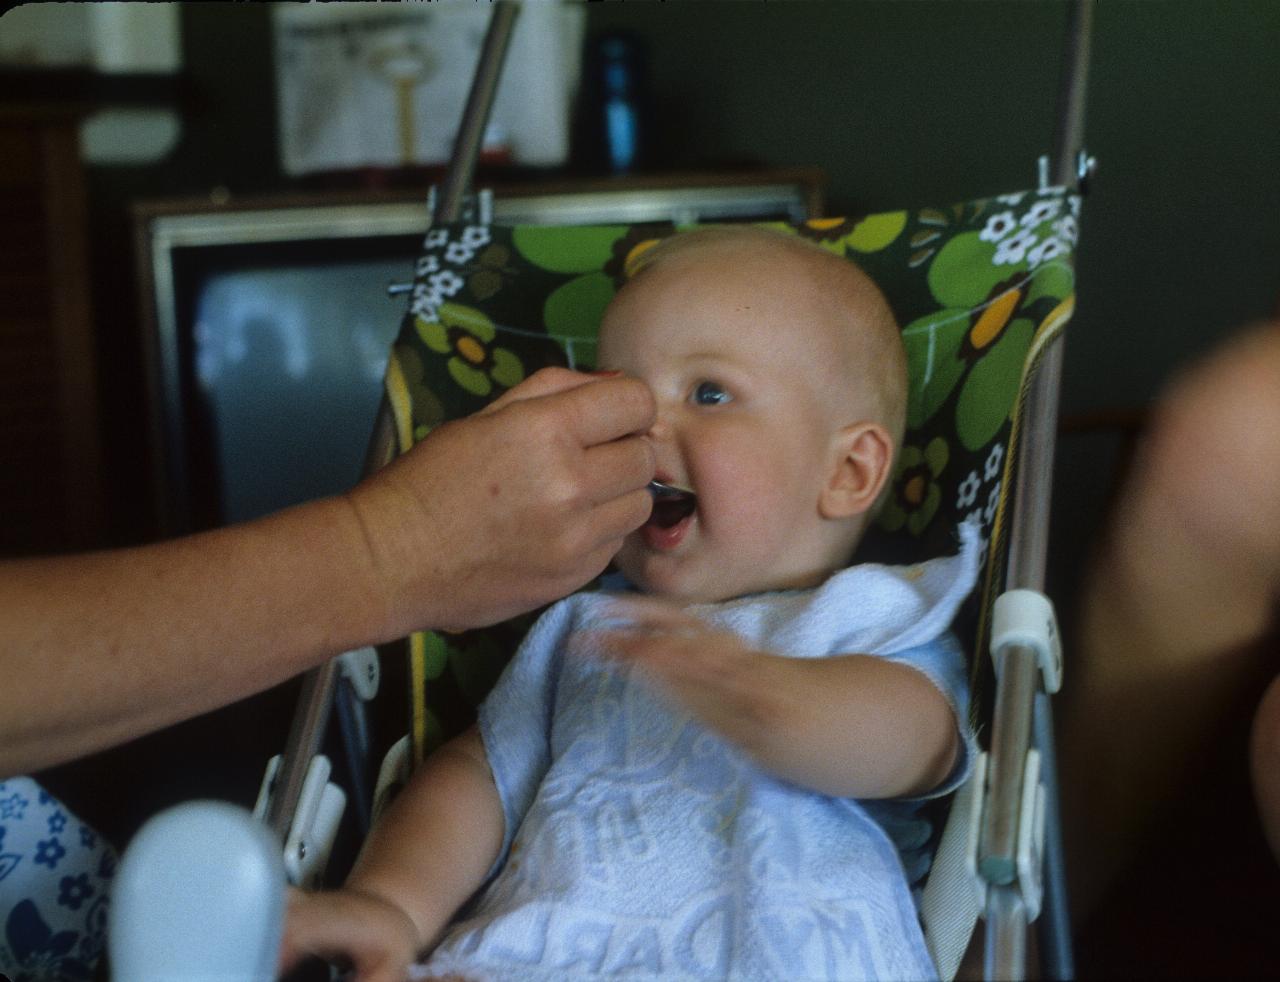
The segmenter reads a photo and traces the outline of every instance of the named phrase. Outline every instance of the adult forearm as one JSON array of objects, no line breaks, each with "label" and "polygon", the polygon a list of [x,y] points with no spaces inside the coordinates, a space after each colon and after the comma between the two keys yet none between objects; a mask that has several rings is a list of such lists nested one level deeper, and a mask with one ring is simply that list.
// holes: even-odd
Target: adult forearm
[{"label": "adult forearm", "polygon": [[0,565],[0,664],[5,682],[0,688],[0,775],[43,767],[134,737],[251,694],[298,673],[347,648],[378,640],[385,615],[359,523],[344,498],[315,502],[256,522],[151,546],[70,557],[12,561]]}]

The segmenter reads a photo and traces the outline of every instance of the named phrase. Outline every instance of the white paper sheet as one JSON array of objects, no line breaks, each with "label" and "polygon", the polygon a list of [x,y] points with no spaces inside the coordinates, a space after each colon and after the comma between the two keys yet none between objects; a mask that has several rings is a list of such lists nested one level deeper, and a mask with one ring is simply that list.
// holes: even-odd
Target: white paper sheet
[{"label": "white paper sheet", "polygon": [[[445,2],[273,4],[281,155],[285,172],[295,175],[330,170],[444,163],[449,158],[492,9],[491,5],[460,0]],[[581,5],[545,0],[527,0],[519,12],[491,117],[489,138],[508,147],[515,162],[539,167],[564,163],[569,151],[571,105],[579,74],[586,11]]]}]

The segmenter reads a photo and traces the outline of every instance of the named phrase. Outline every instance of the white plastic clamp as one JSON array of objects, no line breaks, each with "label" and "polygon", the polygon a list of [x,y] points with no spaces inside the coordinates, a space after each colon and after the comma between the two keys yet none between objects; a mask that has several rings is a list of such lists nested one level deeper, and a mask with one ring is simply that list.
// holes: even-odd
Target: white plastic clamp
[{"label": "white plastic clamp", "polygon": [[[294,886],[309,887],[317,883],[327,864],[346,802],[346,795],[340,787],[329,782],[331,763],[325,755],[315,755],[309,764],[292,822],[285,843],[283,858],[286,875]],[[282,760],[281,755],[275,755],[269,762],[253,815],[260,820],[265,817]]]},{"label": "white plastic clamp", "polygon": [[[1040,780],[1041,760],[1039,752],[1031,748],[1025,760],[1022,793],[1017,820],[1017,833],[1015,862],[1018,886],[1029,923],[1037,918],[1041,910],[1043,895],[1043,866],[1046,820],[1045,791]],[[969,811],[964,860],[965,879],[971,886],[975,903],[985,913],[988,888],[988,882],[978,869],[978,855],[983,823],[985,791],[989,760],[989,754],[982,753],[977,756],[969,783],[981,797]]]},{"label": "white plastic clamp", "polygon": [[978,855],[982,829],[986,791],[989,754],[982,751],[975,759],[972,773],[961,792],[973,796],[968,806],[968,821],[966,831],[964,859],[964,879],[969,883],[973,893],[973,899],[978,909],[985,916],[988,886],[987,881],[978,871]]},{"label": "white plastic clamp", "polygon": [[399,790],[408,782],[413,769],[411,740],[409,735],[405,735],[392,745],[383,759],[376,782],[373,801],[372,816],[375,821],[379,818]]},{"label": "white plastic clamp", "polygon": [[358,697],[365,702],[371,701],[377,693],[380,682],[380,664],[376,650],[372,647],[366,647],[346,652],[338,657],[341,672],[350,682]]},{"label": "white plastic clamp", "polygon": [[990,650],[998,671],[1003,649],[1014,644],[1035,649],[1041,670],[1045,692],[1055,694],[1062,685],[1063,663],[1060,636],[1052,602],[1041,592],[1024,589],[1006,591],[996,599],[993,608]]},{"label": "white plastic clamp", "polygon": [[1039,916],[1043,895],[1043,868],[1046,818],[1045,811],[1045,792],[1040,780],[1040,753],[1032,748],[1027,754],[1023,782],[1023,795],[1019,810],[1016,861],[1018,883],[1028,922],[1034,921]]}]

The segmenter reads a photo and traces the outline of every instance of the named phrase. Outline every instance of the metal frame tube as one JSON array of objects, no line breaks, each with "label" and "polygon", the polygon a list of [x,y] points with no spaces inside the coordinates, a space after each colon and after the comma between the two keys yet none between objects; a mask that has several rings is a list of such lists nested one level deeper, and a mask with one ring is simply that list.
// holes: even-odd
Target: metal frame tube
[{"label": "metal frame tube", "polygon": [[1022,771],[1031,743],[1033,702],[1039,682],[1039,667],[1034,649],[1021,645],[1009,645],[1000,655],[999,674],[1000,678],[995,705],[988,779],[989,793],[984,807],[982,832],[978,857],[979,872],[991,885],[1006,885],[1016,883],[1018,823],[1022,794]]},{"label": "metal frame tube", "polygon": [[1002,886],[990,888],[988,900],[987,941],[984,962],[984,978],[991,980],[1021,979],[1025,977],[1027,934],[1028,925],[1025,906],[1017,887]]},{"label": "metal frame tube", "polygon": [[[1046,822],[1043,888],[1044,892],[1039,923],[1041,975],[1045,979],[1068,980],[1076,978],[1072,944],[1072,934],[1061,823],[1056,820]],[[1046,815],[1061,816],[1051,698],[1043,693],[1037,693],[1035,701],[1035,741],[1040,754],[1041,775],[1046,797]]]},{"label": "metal frame tube", "polygon": [[[471,181],[519,7],[515,0],[496,0],[443,186],[437,198],[434,222],[455,221],[461,217],[463,202]],[[266,817],[269,828],[284,842],[291,826],[310,761],[319,752],[335,696],[339,670],[336,658],[306,674]],[[395,454],[395,425],[390,406],[384,395],[378,410],[363,469],[366,476],[384,466]],[[356,789],[362,795],[366,789]]]},{"label": "metal frame tube", "polygon": [[[1050,340],[1037,365],[1022,413],[1024,427],[1021,439],[1006,575],[1006,589],[1044,589],[1063,349],[1061,336]],[[1010,650],[998,680],[992,746],[992,773],[979,862],[984,872],[1008,875],[1007,861],[1016,854],[1016,807],[1022,796],[1023,763],[1030,745],[1033,719],[1042,755],[1042,776],[1050,802],[1057,803],[1057,779],[1047,705],[1037,712],[1037,668],[1032,664],[1030,689],[1021,658],[1013,661]],[[1052,182],[1061,186],[1075,186],[1080,176],[1076,159],[1082,145],[1094,0],[1077,0],[1069,9],[1051,167]],[[1025,978],[1026,911],[1020,899],[1010,901],[1016,888],[993,885],[988,897],[986,952],[987,978]],[[1060,832],[1052,821],[1046,835],[1044,945],[1054,977],[1069,978],[1073,972]],[[1008,828],[1010,806],[1015,809],[1014,829]]]},{"label": "metal frame tube", "polygon": [[466,194],[471,184],[487,124],[519,8],[515,0],[496,0],[459,129],[451,161],[438,196],[435,218],[436,222],[452,222],[460,219]]}]

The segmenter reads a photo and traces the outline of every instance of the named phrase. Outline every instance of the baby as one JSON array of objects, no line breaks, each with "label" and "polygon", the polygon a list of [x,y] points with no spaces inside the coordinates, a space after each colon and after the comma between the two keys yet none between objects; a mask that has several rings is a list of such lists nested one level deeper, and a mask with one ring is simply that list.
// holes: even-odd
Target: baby
[{"label": "baby", "polygon": [[361,979],[400,980],[413,957],[429,950],[428,976],[532,980],[623,976],[652,978],[917,979],[934,975],[898,847],[886,830],[908,827],[921,799],[946,793],[963,779],[970,756],[963,656],[946,629],[977,575],[974,536],[959,555],[908,569],[846,565],[889,480],[905,414],[905,358],[894,318],[876,287],[853,264],[797,237],[756,228],[720,227],[678,234],[641,254],[602,322],[598,361],[648,383],[659,407],[651,432],[659,480],[695,492],[692,511],[662,507],[617,553],[616,567],[643,594],[577,594],[552,607],[535,626],[480,712],[478,725],[427,760],[374,831],[345,889],[293,898],[286,933],[286,957],[308,952],[351,958]]}]

